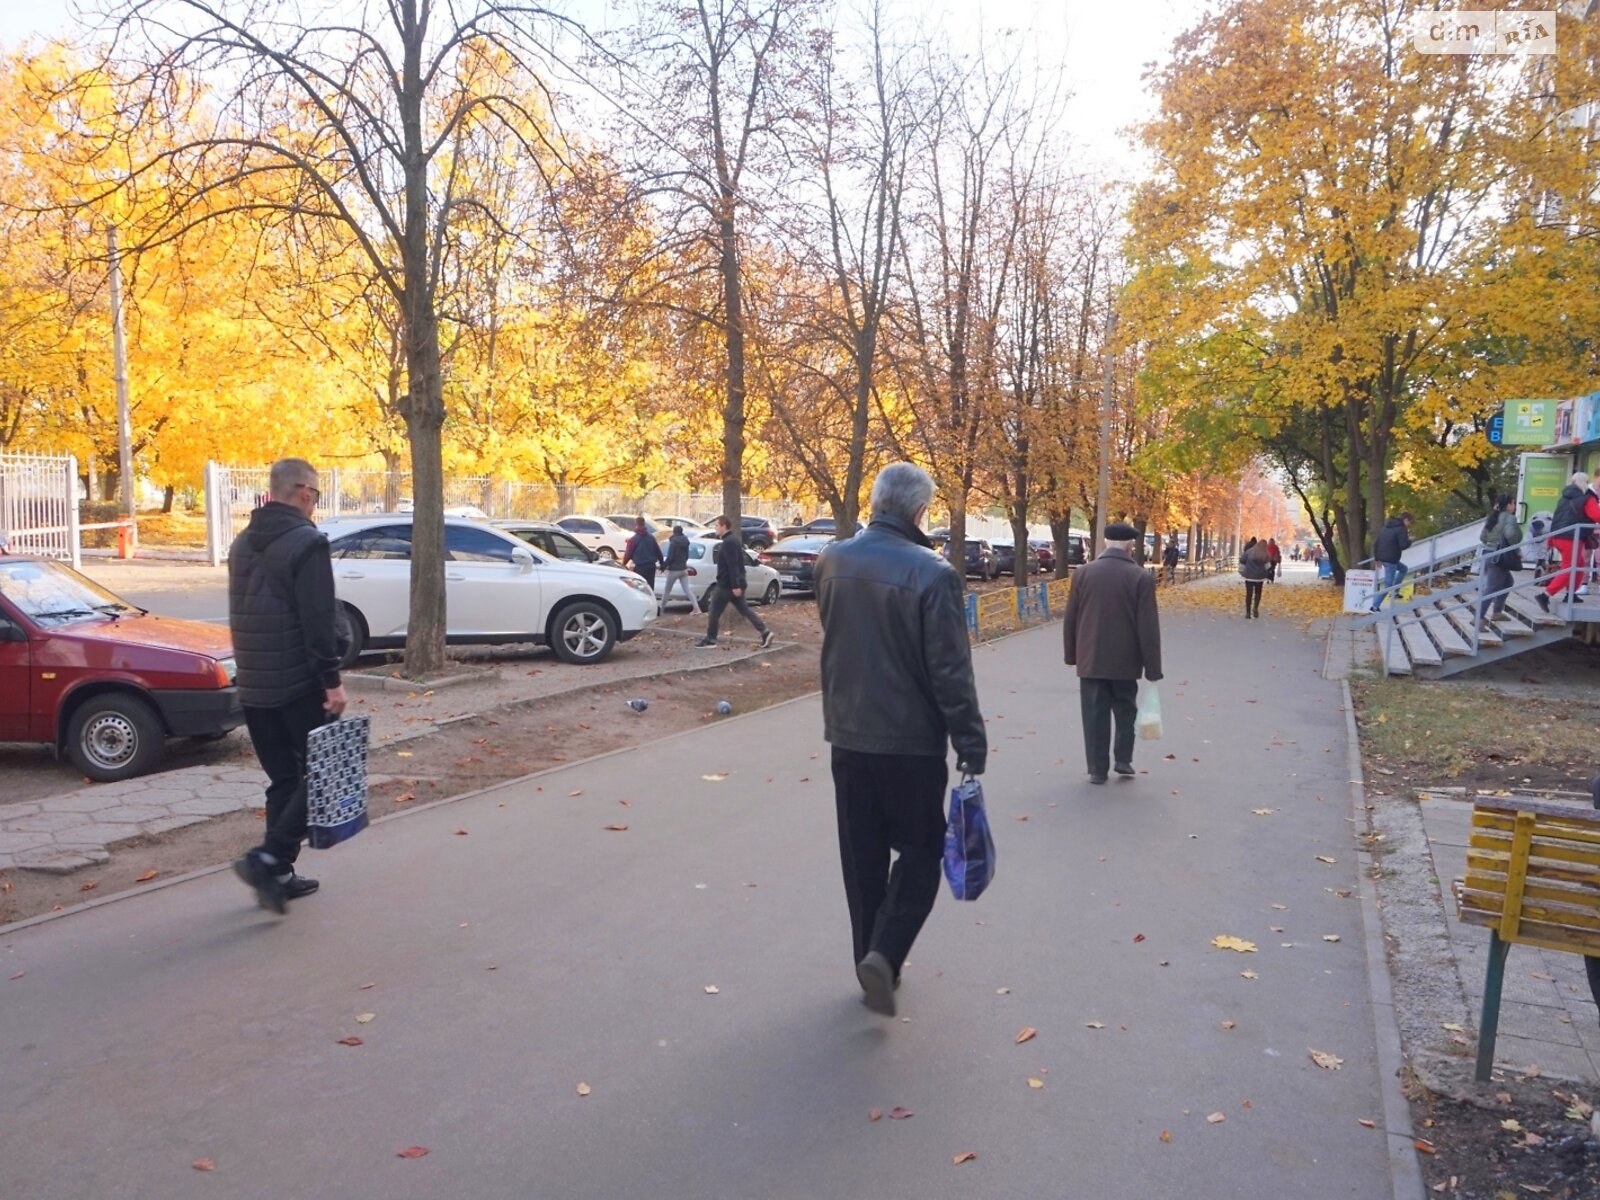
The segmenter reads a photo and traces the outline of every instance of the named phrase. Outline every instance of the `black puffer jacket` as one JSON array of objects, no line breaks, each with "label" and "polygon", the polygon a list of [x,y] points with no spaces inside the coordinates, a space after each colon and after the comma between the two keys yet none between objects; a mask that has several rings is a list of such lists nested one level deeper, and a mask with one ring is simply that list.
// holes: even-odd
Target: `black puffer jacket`
[{"label": "black puffer jacket", "polygon": [[1389,518],[1375,539],[1373,545],[1373,558],[1380,563],[1398,563],[1402,561],[1402,552],[1412,544],[1409,532],[1403,520],[1397,516]]},{"label": "black puffer jacket", "polygon": [[947,740],[975,773],[986,764],[987,736],[976,693],[959,576],[911,523],[894,517],[874,517],[866,531],[851,539],[831,544],[816,562],[815,579],[823,636],[821,663],[825,738],[836,747],[867,753],[944,756]]},{"label": "black puffer jacket", "polygon": [[254,512],[246,529],[235,540],[229,554],[229,620],[237,666],[237,683],[241,704],[251,707],[277,707],[311,693],[340,686],[341,639],[349,636],[343,612],[336,600],[327,538],[297,508],[271,501]]},{"label": "black puffer jacket", "polygon": [[730,529],[716,548],[717,568],[716,583],[730,593],[734,589],[746,588],[747,578],[743,544],[738,534]]},{"label": "black puffer jacket", "polygon": [[689,542],[687,536],[678,528],[670,535],[667,546],[664,565],[667,571],[681,571],[686,569],[688,564]]}]

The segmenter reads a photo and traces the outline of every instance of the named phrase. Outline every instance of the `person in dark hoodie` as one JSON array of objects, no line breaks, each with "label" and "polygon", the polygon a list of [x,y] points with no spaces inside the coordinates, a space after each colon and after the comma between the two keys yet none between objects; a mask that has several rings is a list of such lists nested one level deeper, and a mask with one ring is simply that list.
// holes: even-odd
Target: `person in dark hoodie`
[{"label": "person in dark hoodie", "polygon": [[714,523],[721,541],[716,548],[716,588],[710,598],[707,634],[693,645],[700,648],[717,647],[719,624],[724,611],[730,604],[749,621],[758,634],[762,649],[771,645],[773,634],[753,611],[745,598],[747,578],[743,544],[727,515],[718,515]]},{"label": "person in dark hoodie", "polygon": [[689,601],[695,615],[699,615],[701,610],[688,580],[689,540],[681,525],[674,525],[667,545],[664,563],[665,579],[660,606],[662,612],[675,587],[681,584],[683,592]]},{"label": "person in dark hoodie", "polygon": [[1379,612],[1384,595],[1398,589],[1408,570],[1402,559],[1402,554],[1411,544],[1409,530],[1413,520],[1410,513],[1404,512],[1390,518],[1374,540],[1373,555],[1375,566],[1382,576],[1374,593],[1370,611]]},{"label": "person in dark hoodie", "polygon": [[624,566],[632,569],[654,589],[656,571],[663,558],[660,544],[649,530],[642,516],[636,518],[635,532],[625,546]]},{"label": "person in dark hoodie", "polygon": [[262,906],[283,915],[289,901],[317,891],[318,881],[295,874],[295,862],[307,829],[306,764],[309,732],[342,714],[348,703],[338,670],[350,633],[335,595],[328,541],[310,519],[320,499],[318,471],[304,459],[286,458],[270,467],[270,500],[253,512],[245,530],[234,541],[229,554],[229,622],[237,668],[236,683],[253,747],[269,781],[266,790],[266,832],[262,843],[235,861],[235,872],[254,889]]}]

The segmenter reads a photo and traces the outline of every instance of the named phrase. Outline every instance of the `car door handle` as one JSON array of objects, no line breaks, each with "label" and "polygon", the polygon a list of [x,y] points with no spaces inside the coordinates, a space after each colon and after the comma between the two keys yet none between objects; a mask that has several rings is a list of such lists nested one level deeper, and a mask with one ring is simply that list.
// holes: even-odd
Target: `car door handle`
[{"label": "car door handle", "polygon": [[460,574],[452,573],[447,572],[446,577],[447,581],[464,581],[466,577]]},{"label": "car door handle", "polygon": [[348,571],[340,572],[340,577],[344,579],[359,580],[365,578],[364,574],[360,572]]}]

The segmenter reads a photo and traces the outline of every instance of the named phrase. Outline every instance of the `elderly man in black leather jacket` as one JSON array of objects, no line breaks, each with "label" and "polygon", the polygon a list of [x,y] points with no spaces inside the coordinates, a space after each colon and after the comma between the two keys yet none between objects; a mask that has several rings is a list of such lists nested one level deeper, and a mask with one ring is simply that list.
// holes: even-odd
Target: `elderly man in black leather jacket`
[{"label": "elderly man in black leather jacket", "polygon": [[830,546],[817,560],[816,585],[823,636],[821,667],[825,736],[831,745],[841,859],[854,940],[854,957],[865,1003],[876,1012],[893,1015],[900,968],[938,896],[945,824],[940,806],[948,776],[947,745],[953,745],[962,771],[980,775],[986,766],[987,738],[976,692],[959,575],[929,544],[919,527],[935,490],[928,474],[910,463],[895,463],[881,471],[872,490],[872,522],[863,533]]}]

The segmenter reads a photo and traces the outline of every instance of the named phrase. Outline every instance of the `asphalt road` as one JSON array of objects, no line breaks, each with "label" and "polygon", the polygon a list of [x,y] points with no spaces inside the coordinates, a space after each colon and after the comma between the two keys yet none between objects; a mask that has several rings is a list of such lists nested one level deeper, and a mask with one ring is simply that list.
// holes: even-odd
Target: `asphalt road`
[{"label": "asphalt road", "polygon": [[[1168,621],[1167,737],[1139,747],[1137,781],[1095,788],[1083,779],[1074,682],[1059,662],[1059,631],[1047,626],[977,651],[994,754],[985,781],[999,848],[999,878],[975,905],[942,896],[905,972],[900,1021],[874,1017],[857,1002],[818,702],[811,698],[389,821],[301,864],[325,882],[285,920],[260,912],[231,873],[215,873],[0,936],[0,1196],[44,1200],[113,1197],[660,1198],[835,1196],[1366,1199],[1390,1194],[1359,900],[1335,894],[1356,886],[1340,692],[1317,675],[1321,648],[1285,621],[1235,622],[1201,611]],[[1213,947],[1218,934],[1250,940],[1255,953]],[[1339,1057],[1339,1070],[1316,1066],[1310,1048]],[[913,1118],[868,1120],[902,1105]]]}]

